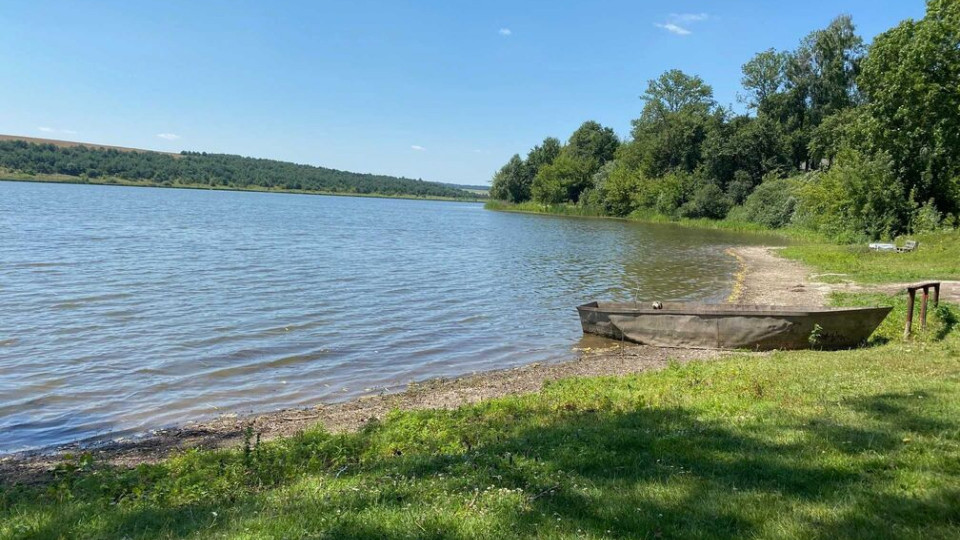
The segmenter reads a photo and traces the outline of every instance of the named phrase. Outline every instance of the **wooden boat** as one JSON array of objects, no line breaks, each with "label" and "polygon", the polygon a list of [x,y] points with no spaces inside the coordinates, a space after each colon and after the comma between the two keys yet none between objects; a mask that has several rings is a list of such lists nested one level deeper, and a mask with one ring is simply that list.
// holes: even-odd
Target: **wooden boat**
[{"label": "wooden boat", "polygon": [[865,342],[893,308],[887,307],[842,308],[754,305],[641,302],[621,303],[592,302],[578,307],[584,333],[596,334],[614,339],[664,347],[765,350],[782,349],[837,349],[854,347]]}]

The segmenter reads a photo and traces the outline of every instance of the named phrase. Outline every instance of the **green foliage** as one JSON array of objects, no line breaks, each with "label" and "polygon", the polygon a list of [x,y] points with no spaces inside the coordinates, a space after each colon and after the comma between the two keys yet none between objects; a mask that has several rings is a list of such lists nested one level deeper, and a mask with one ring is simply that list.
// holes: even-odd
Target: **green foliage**
[{"label": "green foliage", "polygon": [[495,175],[492,182],[490,191],[491,197],[512,202],[520,202],[530,199],[532,179],[528,166],[518,155],[514,155]]},{"label": "green foliage", "polygon": [[749,61],[742,66],[743,76],[741,80],[742,85],[750,93],[746,100],[751,108],[758,108],[770,98],[780,92],[786,83],[786,69],[791,55],[784,52],[778,52],[774,49],[769,49],[756,55]]},{"label": "green foliage", "polygon": [[13,140],[0,142],[0,169],[30,174],[61,175],[86,181],[108,177],[109,183],[116,183],[118,179],[142,185],[226,187],[242,189],[268,189],[311,191],[329,193],[474,199],[477,195],[445,184],[379,175],[355,173],[278,161],[229,155],[186,152],[176,155],[153,152],[122,151],[81,146],[67,147]]},{"label": "green foliage", "polygon": [[930,199],[913,212],[911,220],[911,229],[913,233],[923,233],[934,232],[940,229],[943,219],[943,215],[936,209],[935,199]]},{"label": "green foliage", "polygon": [[813,126],[818,125],[825,118],[839,111],[856,105],[859,100],[857,80],[864,51],[863,40],[856,34],[854,25],[850,16],[842,15],[833,20],[827,28],[813,32],[804,39],[795,55],[800,74],[794,76],[800,78],[799,85],[805,85],[809,93],[810,119]]},{"label": "green foliage", "polygon": [[678,212],[680,208],[692,195],[697,186],[697,181],[692,175],[678,170],[667,174],[660,178],[650,181],[646,190],[648,199],[652,197],[654,210],[661,215],[676,217],[681,217]]},{"label": "green foliage", "polygon": [[734,173],[733,180],[727,185],[727,194],[733,204],[743,204],[754,188],[754,180],[746,171],[738,170]]},{"label": "green foliage", "polygon": [[[542,203],[557,204],[573,203],[614,216],[665,216],[676,219],[730,218],[777,229],[791,225],[844,241],[888,237],[910,230],[923,231],[955,226],[960,212],[960,61],[960,0],[929,0],[926,18],[905,22],[880,36],[867,50],[849,15],[837,17],[825,28],[809,33],[793,51],[763,51],[742,65],[745,99],[755,115],[736,115],[715,104],[711,87],[698,76],[671,69],[647,84],[641,116],[632,121],[631,140],[619,144],[612,131],[594,122],[585,122],[559,153],[569,156],[562,163],[537,175],[535,198]],[[823,173],[777,184],[774,180],[814,171]]]},{"label": "green foliage", "polygon": [[775,229],[783,228],[791,223],[797,206],[796,191],[801,182],[796,178],[781,179],[773,177],[769,177],[762,182],[746,199],[739,214],[741,218],[747,221]]},{"label": "green foliage", "polygon": [[554,204],[568,201],[576,203],[584,190],[592,186],[592,176],[596,170],[595,160],[589,159],[582,159],[563,150],[560,155],[550,164],[542,167],[533,181],[532,190],[533,199],[541,203]]},{"label": "green foliage", "polygon": [[601,197],[601,205],[609,215],[618,216],[625,216],[631,213],[637,206],[637,196],[641,189],[644,182],[641,173],[617,162],[610,162],[612,166],[603,183],[597,186]]},{"label": "green foliage", "polygon": [[670,70],[657,79],[649,81],[647,91],[642,97],[646,102],[641,118],[633,120],[634,158],[643,174],[648,177],[659,177],[672,170],[692,172],[698,168],[701,158],[701,147],[714,123],[723,119],[723,111],[716,118],[712,113],[714,105],[711,87],[698,77],[688,75],[679,70]]},{"label": "green foliage", "polygon": [[954,214],[960,207],[960,139],[960,0],[929,0],[925,17],[919,21],[908,20],[876,37],[863,64],[863,72],[858,82],[869,100],[865,109],[871,120],[871,142],[876,149],[886,152],[892,157],[895,169],[908,191],[915,190],[918,200],[935,199],[940,210]]},{"label": "green foliage", "polygon": [[750,180],[750,187],[757,185],[764,176],[774,172],[779,173],[790,169],[789,150],[788,141],[784,136],[780,125],[766,116],[755,118],[740,116],[726,122],[720,122],[709,132],[703,145],[702,158],[702,174],[722,187],[726,187],[737,178],[737,174],[741,172],[740,183],[744,183],[742,174],[746,174]]},{"label": "green foliage", "polygon": [[714,104],[712,87],[708,85],[698,76],[691,76],[678,69],[674,69],[666,72],[656,79],[648,81],[648,86],[642,98],[646,103],[641,121],[648,123],[657,123],[667,116],[684,111],[706,113],[712,108]]},{"label": "green foliage", "polygon": [[861,238],[876,239],[893,237],[903,231],[909,211],[908,199],[901,183],[894,173],[890,159],[885,155],[867,156],[855,151],[848,151],[839,156],[835,165],[826,172],[809,178],[797,191],[799,202],[796,220],[799,224],[837,238],[853,240]]},{"label": "green foliage", "polygon": [[573,158],[585,163],[589,162],[598,167],[613,159],[619,144],[619,139],[611,128],[605,127],[594,121],[587,121],[582,124],[571,136],[563,151]]},{"label": "green foliage", "polygon": [[731,201],[721,189],[716,184],[706,183],[695,190],[690,199],[681,206],[679,210],[680,216],[686,218],[699,218],[722,219],[726,216],[732,205]]},{"label": "green foliage", "polygon": [[559,140],[553,137],[547,137],[541,144],[534,147],[528,154],[525,162],[530,180],[538,173],[541,168],[552,163],[559,155],[562,149],[562,146]]}]

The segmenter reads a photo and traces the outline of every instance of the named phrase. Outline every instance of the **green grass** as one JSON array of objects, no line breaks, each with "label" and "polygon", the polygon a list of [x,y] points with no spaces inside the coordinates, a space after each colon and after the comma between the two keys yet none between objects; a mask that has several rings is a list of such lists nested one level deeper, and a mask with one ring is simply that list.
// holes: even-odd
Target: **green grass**
[{"label": "green grass", "polygon": [[823,272],[842,275],[824,277],[837,281],[850,279],[861,282],[873,283],[913,281],[928,279],[960,279],[960,230],[911,236],[910,238],[919,241],[919,248],[914,252],[907,253],[875,252],[868,249],[866,245],[845,246],[822,243],[804,243],[793,245],[781,252],[785,257],[796,259],[818,268]]},{"label": "green grass", "polygon": [[[79,456],[59,469],[56,480],[37,486],[0,487],[0,538],[452,538],[540,537],[557,538],[904,538],[957,538],[960,530],[960,335],[948,329],[956,318],[948,309],[934,311],[928,332],[908,342],[899,337],[904,315],[901,297],[894,312],[870,347],[845,352],[787,352],[694,363],[634,376],[571,379],[549,384],[542,393],[490,401],[450,411],[397,412],[357,433],[333,435],[318,429],[284,440],[229,451],[193,452],[132,470],[115,469]],[[892,301],[882,296],[844,296],[835,300],[847,304]]]}]

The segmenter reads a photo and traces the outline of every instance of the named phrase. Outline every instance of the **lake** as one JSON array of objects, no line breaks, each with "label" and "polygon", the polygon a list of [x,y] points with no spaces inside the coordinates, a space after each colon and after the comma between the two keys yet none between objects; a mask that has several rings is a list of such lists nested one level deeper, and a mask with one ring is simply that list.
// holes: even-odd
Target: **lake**
[{"label": "lake", "polygon": [[402,388],[410,381],[571,358],[582,337],[575,305],[598,298],[720,301],[729,294],[737,262],[723,251],[729,246],[760,242],[759,237],[662,225],[491,212],[479,204],[386,199],[55,184],[0,182],[0,434],[0,453],[42,447],[96,437],[133,436],[151,429],[222,414],[309,406]]}]

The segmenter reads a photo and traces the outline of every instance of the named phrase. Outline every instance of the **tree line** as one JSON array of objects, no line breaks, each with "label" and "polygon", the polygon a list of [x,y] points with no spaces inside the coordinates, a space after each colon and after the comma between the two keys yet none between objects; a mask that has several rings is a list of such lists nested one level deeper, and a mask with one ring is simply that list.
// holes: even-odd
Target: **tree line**
[{"label": "tree line", "polygon": [[673,69],[650,81],[642,97],[644,104],[627,140],[621,141],[610,128],[588,120],[564,143],[550,136],[523,157],[515,154],[493,177],[491,197],[516,203],[569,204],[613,216],[661,214],[673,218],[725,218],[758,223],[773,228],[792,226],[812,229],[840,239],[880,238],[956,225],[960,206],[960,0],[928,0],[925,18],[905,21],[883,33],[867,47],[848,15],[835,18],[826,28],[809,33],[793,51],[761,51],[742,66],[743,99],[749,112],[739,115],[715,102],[711,86],[698,76]]},{"label": "tree line", "polygon": [[476,199],[477,195],[447,184],[381,175],[355,173],[273,160],[244,157],[233,155],[186,152],[177,155],[154,152],[123,151],[82,146],[65,147],[52,144],[39,144],[18,140],[0,141],[0,169],[33,175],[38,174],[64,175],[98,183],[110,178],[149,183],[160,186],[199,185],[245,189],[258,188],[312,191],[348,194]]}]

